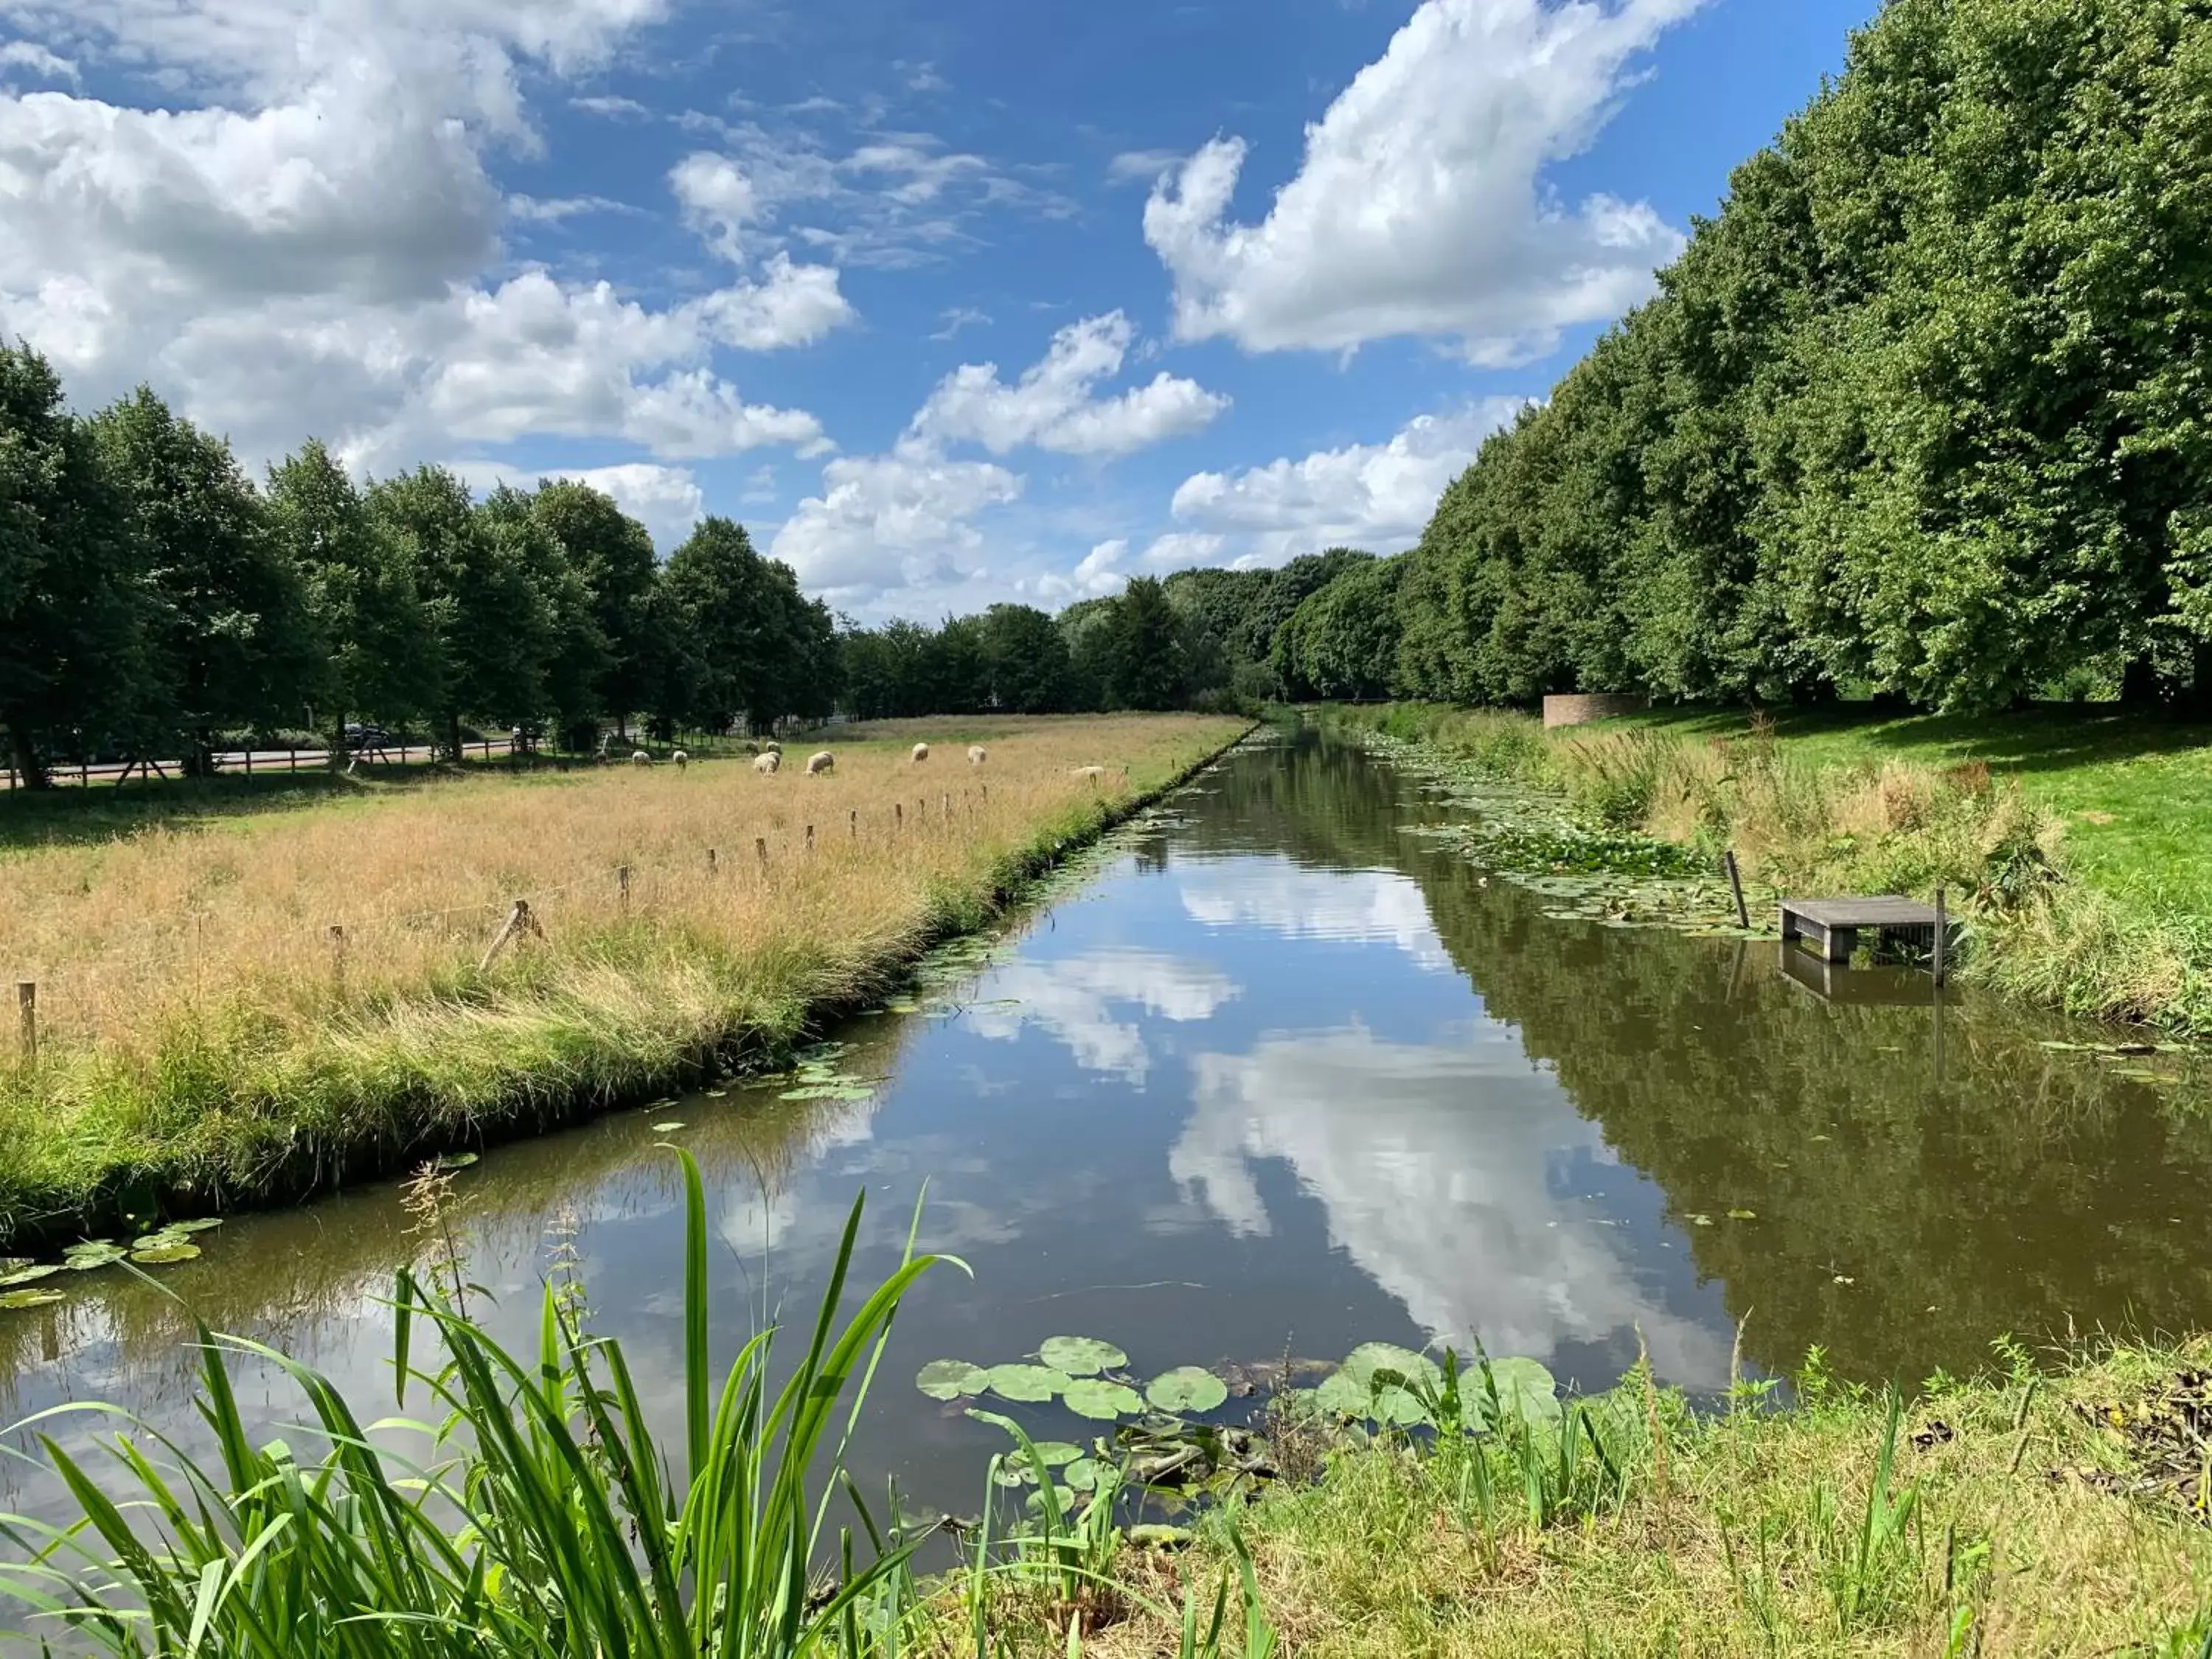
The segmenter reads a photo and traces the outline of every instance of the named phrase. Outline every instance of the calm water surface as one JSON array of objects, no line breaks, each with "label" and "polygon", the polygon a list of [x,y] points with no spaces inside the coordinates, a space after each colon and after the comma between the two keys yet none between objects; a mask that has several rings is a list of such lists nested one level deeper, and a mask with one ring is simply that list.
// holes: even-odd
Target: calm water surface
[{"label": "calm water surface", "polygon": [[[797,1108],[737,1088],[493,1152],[459,1178],[473,1279],[500,1296],[502,1334],[534,1341],[537,1281],[561,1236],[581,1255],[596,1328],[625,1340],[643,1389],[677,1419],[681,1347],[680,1206],[652,1124],[676,1118],[709,1177],[723,1343],[734,1352],[763,1299],[807,1310],[854,1193],[867,1192],[861,1276],[891,1268],[927,1182],[921,1240],[973,1266],[927,1279],[902,1315],[856,1462],[930,1505],[971,1509],[994,1433],[917,1395],[908,1380],[929,1358],[1017,1359],[1056,1333],[1109,1337],[1146,1373],[1182,1364],[1340,1357],[1359,1340],[1449,1341],[1539,1358],[1583,1387],[1609,1384],[1646,1344],[1662,1379],[1702,1392],[1724,1388],[1739,1320],[1747,1366],[1790,1370],[1817,1341],[1839,1370],[1869,1381],[1976,1365],[1996,1334],[2212,1327],[2212,1255],[2203,1249],[2202,1195],[2212,1188],[2212,1115],[2046,1042],[2084,1034],[1969,998],[1935,1015],[1924,983],[1869,1005],[1830,1002],[1784,973],[1775,949],[1545,919],[1543,901],[1480,873],[1412,831],[1449,815],[1415,778],[1312,737],[1241,750],[1125,843],[1100,878],[1025,924],[992,966],[929,1014],[860,1022],[849,1069],[890,1079],[871,1103]],[[283,1345],[338,1379],[368,1417],[388,1407],[389,1321],[377,1302],[409,1244],[395,1190],[380,1187],[207,1235],[205,1258],[165,1278],[218,1327]],[[192,1439],[187,1334],[169,1300],[107,1273],[67,1305],[0,1316],[0,1413],[11,1419],[71,1399],[114,1400]],[[281,1381],[253,1374],[243,1394],[271,1433],[301,1413]],[[18,1471],[9,1501],[43,1508],[51,1494]]]}]

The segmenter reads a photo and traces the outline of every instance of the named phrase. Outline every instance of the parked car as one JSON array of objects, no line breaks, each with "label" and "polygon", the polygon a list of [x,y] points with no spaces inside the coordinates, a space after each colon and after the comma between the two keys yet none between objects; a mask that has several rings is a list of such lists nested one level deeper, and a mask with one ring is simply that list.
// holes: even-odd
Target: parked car
[{"label": "parked car", "polygon": [[379,750],[392,745],[395,740],[391,733],[380,726],[364,724],[347,724],[343,730],[346,747],[350,750]]}]

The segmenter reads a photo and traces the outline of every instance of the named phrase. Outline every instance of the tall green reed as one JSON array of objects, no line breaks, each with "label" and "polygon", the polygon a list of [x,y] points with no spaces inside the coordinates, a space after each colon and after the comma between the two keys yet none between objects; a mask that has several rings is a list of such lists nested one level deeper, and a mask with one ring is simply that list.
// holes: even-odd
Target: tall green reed
[{"label": "tall green reed", "polygon": [[[203,1656],[666,1656],[666,1659],[855,1659],[887,1652],[884,1614],[914,1608],[908,1560],[920,1539],[883,1535],[844,1468],[848,1443],[902,1297],[941,1257],[914,1254],[839,1324],[863,1203],[856,1198],[802,1357],[779,1389],[770,1376],[778,1332],[764,1328],[745,1344],[717,1386],[709,1372],[706,1201],[696,1163],[680,1152],[686,1198],[684,1477],[656,1441],[621,1345],[584,1332],[556,1286],[544,1291],[535,1356],[511,1354],[459,1310],[448,1292],[403,1269],[393,1297],[398,1392],[419,1391],[432,1415],[365,1425],[327,1377],[269,1346],[198,1328],[203,1355],[199,1407],[217,1447],[210,1465],[167,1436],[109,1406],[63,1406],[23,1423],[80,1516],[58,1527],[23,1516],[0,1516],[0,1528],[26,1555],[0,1566],[0,1590],[28,1607],[43,1632],[106,1654]],[[292,1379],[305,1395],[322,1455],[305,1461],[283,1439],[252,1444],[232,1383],[233,1358],[264,1361]],[[117,1499],[40,1425],[86,1412],[122,1421],[103,1447],[128,1495]],[[842,1533],[837,1577],[817,1583],[832,1501],[851,1498],[872,1549],[864,1563]],[[392,1449],[396,1434],[428,1444],[420,1460]],[[417,1364],[417,1337],[429,1335],[443,1360]]]}]

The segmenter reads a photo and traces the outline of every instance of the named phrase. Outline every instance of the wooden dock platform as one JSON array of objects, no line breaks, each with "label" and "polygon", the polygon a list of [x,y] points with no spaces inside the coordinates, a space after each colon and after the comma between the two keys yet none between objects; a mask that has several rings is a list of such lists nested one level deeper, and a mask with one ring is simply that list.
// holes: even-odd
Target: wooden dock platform
[{"label": "wooden dock platform", "polygon": [[1809,940],[1823,960],[1832,964],[1849,961],[1863,933],[1873,933],[1880,940],[1913,944],[1932,951],[1938,919],[1936,908],[1896,895],[1879,897],[1782,901],[1780,907],[1781,933],[1785,945],[1796,940]]}]

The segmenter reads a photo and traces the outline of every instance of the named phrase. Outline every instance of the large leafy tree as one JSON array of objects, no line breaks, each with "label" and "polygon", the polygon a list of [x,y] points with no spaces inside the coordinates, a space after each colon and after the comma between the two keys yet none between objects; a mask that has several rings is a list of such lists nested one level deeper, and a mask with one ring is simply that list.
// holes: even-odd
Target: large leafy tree
[{"label": "large leafy tree", "polygon": [[1054,713],[1069,708],[1073,694],[1072,665],[1066,638],[1049,616],[1032,607],[1012,604],[994,605],[981,619],[981,648],[989,689],[989,706],[1002,711],[1023,714]]},{"label": "large leafy tree", "polygon": [[478,507],[489,536],[497,544],[501,558],[520,568],[533,586],[544,611],[548,629],[541,665],[544,703],[564,730],[582,727],[605,706],[601,699],[611,678],[611,653],[601,628],[592,592],[566,547],[535,511],[532,497],[504,484],[493,491]]},{"label": "large leafy tree", "polygon": [[52,756],[121,742],[135,749],[147,733],[144,711],[159,701],[160,684],[147,652],[145,628],[152,609],[127,505],[108,474],[91,432],[65,409],[60,383],[45,358],[27,346],[0,344],[0,720],[12,766],[27,787],[45,787]]},{"label": "large leafy tree", "polygon": [[299,574],[255,489],[225,443],[178,416],[149,388],[144,387],[101,412],[91,424],[110,478],[120,494],[144,568],[151,609],[149,645],[167,708],[159,711],[186,740],[188,770],[204,771],[220,730],[303,718],[325,655]]},{"label": "large leafy tree", "polygon": [[372,485],[366,496],[371,513],[392,536],[426,611],[438,666],[440,723],[450,751],[459,753],[465,717],[504,725],[533,721],[550,708],[546,671],[555,651],[555,620],[525,556],[479,514],[465,483],[446,468],[428,467]]},{"label": "large leafy tree", "polygon": [[668,561],[660,585],[688,657],[683,673],[681,719],[720,730],[743,716],[753,731],[766,732],[787,715],[805,712],[827,712],[837,691],[835,624],[825,607],[804,599],[790,567],[759,556],[743,526],[720,515],[705,518]]},{"label": "large leafy tree", "polygon": [[594,681],[595,706],[626,731],[628,716],[653,702],[666,671],[666,646],[653,597],[658,569],[653,540],[642,524],[623,514],[611,495],[578,481],[556,480],[542,483],[530,498],[530,514],[556,540],[588,595],[592,621],[605,655]]},{"label": "large leafy tree", "polygon": [[392,723],[404,722],[443,707],[441,659],[406,559],[390,525],[369,510],[360,489],[320,441],[310,440],[300,451],[271,468],[264,497],[270,534],[299,574],[316,635],[326,650],[316,704],[329,734],[333,765],[342,761],[343,726],[354,716]]}]

